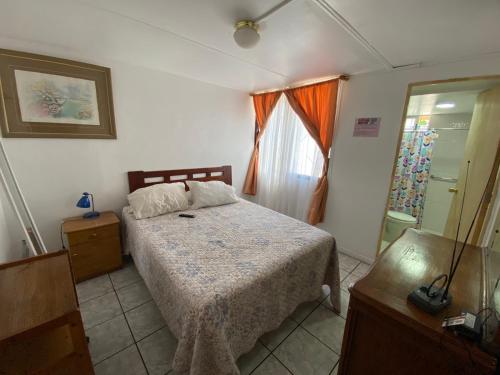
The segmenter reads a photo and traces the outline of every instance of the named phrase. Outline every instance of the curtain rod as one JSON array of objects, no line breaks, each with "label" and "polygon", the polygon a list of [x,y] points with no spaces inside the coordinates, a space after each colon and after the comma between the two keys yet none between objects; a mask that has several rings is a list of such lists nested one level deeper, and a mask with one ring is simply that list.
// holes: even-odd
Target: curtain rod
[{"label": "curtain rod", "polygon": [[320,80],[312,82],[301,84],[290,85],[280,89],[274,89],[264,90],[255,92],[248,94],[251,96],[263,94],[267,93],[285,91],[285,90],[297,88],[310,86],[314,85],[328,82],[338,80],[348,81],[350,77],[351,76],[343,74],[333,78],[329,78],[324,80]]}]

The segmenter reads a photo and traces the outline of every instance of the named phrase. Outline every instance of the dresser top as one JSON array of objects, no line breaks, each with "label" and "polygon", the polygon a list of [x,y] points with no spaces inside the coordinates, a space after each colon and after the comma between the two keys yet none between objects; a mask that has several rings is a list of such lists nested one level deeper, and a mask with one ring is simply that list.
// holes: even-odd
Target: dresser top
[{"label": "dresser top", "polygon": [[63,316],[68,313],[77,309],[77,301],[67,251],[60,251],[53,253],[29,258],[0,265],[0,341]]},{"label": "dresser top", "polygon": [[70,233],[85,230],[97,228],[104,226],[115,224],[119,223],[119,219],[115,213],[111,211],[100,212],[100,216],[96,217],[97,218],[86,219],[81,216],[73,217],[64,219],[63,228],[64,233]]},{"label": "dresser top", "polygon": [[[454,241],[443,237],[412,229],[408,229],[403,235],[381,254],[366,277],[362,279],[353,286],[352,292],[369,298],[398,314],[400,319],[413,322],[417,322],[434,332],[442,332],[441,323],[445,317],[457,315],[464,311],[476,313],[481,309],[482,295],[482,249],[478,247],[469,245],[465,249],[460,264],[455,275],[449,292],[453,299],[451,305],[439,313],[433,316],[420,310],[407,300],[408,294],[419,286],[431,284],[432,280],[441,274],[448,274],[452,256]],[[461,248],[460,242],[457,247],[457,255]]]}]

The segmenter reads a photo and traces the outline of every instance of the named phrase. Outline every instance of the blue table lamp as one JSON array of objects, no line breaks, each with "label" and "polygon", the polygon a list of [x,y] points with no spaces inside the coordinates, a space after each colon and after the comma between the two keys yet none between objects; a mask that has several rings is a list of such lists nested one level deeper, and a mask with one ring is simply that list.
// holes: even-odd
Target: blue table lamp
[{"label": "blue table lamp", "polygon": [[83,215],[83,218],[88,219],[94,218],[99,216],[100,214],[99,212],[94,210],[94,202],[93,195],[87,192],[84,192],[79,200],[76,205],[78,207],[83,208],[87,208],[92,207],[92,211],[88,212]]}]

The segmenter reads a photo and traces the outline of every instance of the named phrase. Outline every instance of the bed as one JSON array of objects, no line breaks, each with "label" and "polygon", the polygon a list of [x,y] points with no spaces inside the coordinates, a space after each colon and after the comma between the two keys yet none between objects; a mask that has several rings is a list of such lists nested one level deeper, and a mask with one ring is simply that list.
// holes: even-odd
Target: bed
[{"label": "bed", "polygon": [[[125,206],[123,213],[125,251],[131,254],[138,269],[169,327],[179,341],[172,367],[178,374],[205,375],[240,374],[236,362],[239,356],[251,350],[261,335],[277,328],[285,318],[291,314],[300,303],[316,299],[320,296],[322,285],[327,284],[331,290],[331,302],[335,309],[340,310],[340,297],[338,260],[334,238],[327,232],[242,199],[237,203],[188,211],[197,216],[193,219],[179,217],[178,212],[137,221]],[[152,172],[129,172],[130,191],[156,183],[195,180],[202,181],[219,180],[231,185],[231,166],[224,167]]]}]

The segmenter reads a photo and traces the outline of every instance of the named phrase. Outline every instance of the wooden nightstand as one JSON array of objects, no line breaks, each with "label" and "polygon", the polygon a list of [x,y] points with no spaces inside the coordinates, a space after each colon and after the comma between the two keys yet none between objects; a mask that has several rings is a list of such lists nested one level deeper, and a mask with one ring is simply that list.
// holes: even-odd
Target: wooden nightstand
[{"label": "wooden nightstand", "polygon": [[119,223],[119,219],[114,212],[109,211],[107,212],[102,212],[99,217],[91,219],[85,219],[80,216],[65,219],[63,225],[63,231],[67,236],[69,244],[69,249],[75,281],[79,282],[116,269],[122,267]]}]

